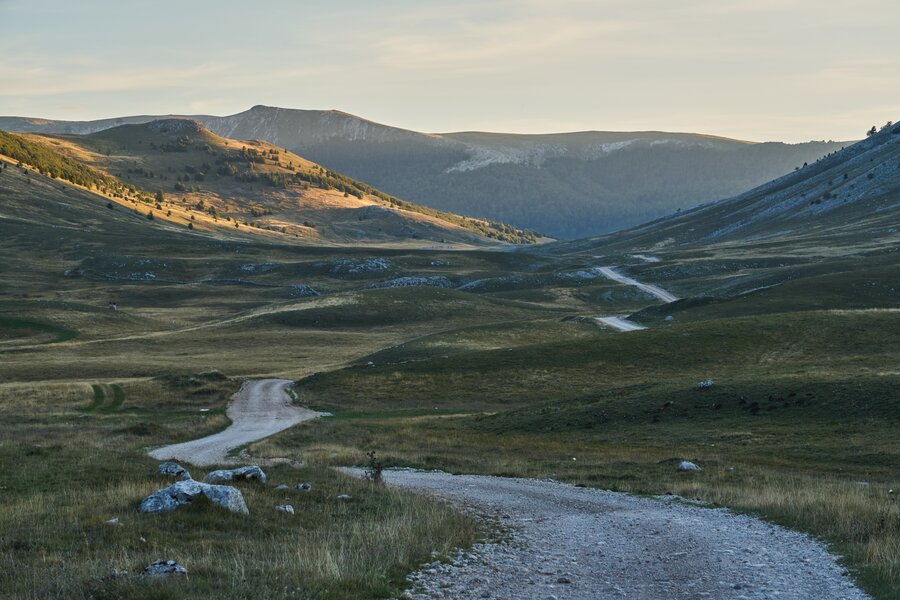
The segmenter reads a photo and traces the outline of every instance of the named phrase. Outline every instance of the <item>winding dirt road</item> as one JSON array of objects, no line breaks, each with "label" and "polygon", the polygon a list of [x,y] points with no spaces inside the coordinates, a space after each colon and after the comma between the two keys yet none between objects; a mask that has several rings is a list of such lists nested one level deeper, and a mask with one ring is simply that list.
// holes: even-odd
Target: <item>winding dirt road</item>
[{"label": "winding dirt road", "polygon": [[232,399],[226,413],[233,423],[228,428],[218,433],[192,441],[166,446],[149,452],[150,457],[160,460],[177,460],[200,466],[228,463],[227,452],[245,444],[265,438],[306,420],[318,418],[324,414],[293,405],[285,389],[293,381],[277,379],[247,381]]},{"label": "winding dirt road", "polygon": [[[660,499],[640,497],[548,481],[412,471],[384,471],[385,483],[447,499],[481,514],[492,516],[510,529],[506,542],[479,544],[470,552],[462,552],[449,564],[435,562],[408,577],[413,587],[404,597],[422,600],[435,598],[562,599],[580,600],[633,598],[642,600],[707,599],[751,600],[865,600],[869,597],[856,587],[833,556],[820,543],[803,534],[722,509],[713,509],[679,502],[676,498]],[[360,470],[346,470],[359,477]]]},{"label": "winding dirt road", "polygon": [[[597,267],[596,270],[604,276],[614,281],[627,285],[635,287],[645,292],[650,294],[666,303],[673,302],[679,299],[669,292],[655,285],[642,283],[617,271],[612,267]],[[625,332],[636,331],[646,329],[646,327],[633,322],[622,316],[601,316],[593,318],[597,321],[620,331]]]},{"label": "winding dirt road", "polygon": [[645,329],[647,328],[623,317],[611,316],[605,317],[594,317],[595,320],[599,322],[614,328],[620,331],[635,331]]},{"label": "winding dirt road", "polygon": [[632,286],[652,295],[665,303],[676,302],[679,298],[667,291],[655,285],[642,283],[617,271],[612,267],[598,267],[597,271],[609,279],[627,285]]}]

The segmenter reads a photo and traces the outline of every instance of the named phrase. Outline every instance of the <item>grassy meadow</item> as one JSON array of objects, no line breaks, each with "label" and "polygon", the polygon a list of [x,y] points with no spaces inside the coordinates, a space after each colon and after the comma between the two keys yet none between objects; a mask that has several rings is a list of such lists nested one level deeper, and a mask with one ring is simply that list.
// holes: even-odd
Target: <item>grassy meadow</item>
[{"label": "grassy meadow", "polygon": [[[867,244],[864,250],[756,245],[661,252],[661,263],[639,264],[623,251],[575,250],[563,253],[400,247],[301,246],[239,231],[229,235],[171,227],[105,204],[78,188],[6,168],[0,178],[0,450],[7,473],[0,485],[0,556],[8,566],[0,578],[4,598],[371,598],[398,594],[408,569],[482,535],[472,520],[440,502],[351,480],[330,467],[363,464],[372,449],[387,465],[555,479],[641,494],[676,494],[753,513],[818,536],[843,555],[848,569],[877,600],[895,599],[900,588],[900,332],[894,256]],[[273,486],[241,486],[252,514],[242,518],[200,506],[163,516],[138,514],[140,498],[163,486],[147,449],[208,434],[227,426],[226,401],[244,379],[265,376],[294,378],[296,402],[335,414],[248,446],[253,459],[288,458],[266,468]],[[641,292],[589,275],[590,266],[629,263],[629,272],[687,298],[662,308]],[[150,583],[137,574],[158,557],[180,560],[191,574],[183,580]],[[624,334],[599,327],[590,316],[631,315],[650,329]],[[382,287],[401,277],[443,277],[449,287]],[[312,493],[276,493],[274,484],[312,482]],[[677,473],[674,465],[683,458],[700,463],[701,473]],[[273,509],[286,501],[298,510],[291,519]],[[710,377],[715,386],[701,392],[696,382]]]}]

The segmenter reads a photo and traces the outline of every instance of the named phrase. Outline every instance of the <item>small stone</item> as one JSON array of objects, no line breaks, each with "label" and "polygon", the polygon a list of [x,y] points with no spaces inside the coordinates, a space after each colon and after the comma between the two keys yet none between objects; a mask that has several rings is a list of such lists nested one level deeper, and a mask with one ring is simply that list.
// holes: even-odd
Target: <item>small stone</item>
[{"label": "small stone", "polygon": [[290,489],[288,485],[284,484],[279,484],[281,485],[276,486],[275,490],[278,491],[286,491]]},{"label": "small stone", "polygon": [[562,576],[557,579],[557,583],[562,584],[571,584],[571,579],[567,577],[563,576]]},{"label": "small stone", "polygon": [[105,524],[113,526],[121,526],[121,524],[118,517],[115,517],[111,519],[106,521],[105,520]]},{"label": "small stone", "polygon": [[351,496],[347,494],[341,494],[337,496],[337,499],[342,500],[350,500],[351,498]]},{"label": "small stone", "polygon": [[191,474],[186,469],[174,462],[167,461],[158,465],[158,474],[166,476],[176,476],[183,480],[188,480],[192,479]]},{"label": "small stone", "polygon": [[185,567],[172,560],[165,561],[161,560],[156,560],[144,569],[143,574],[149,576],[187,575],[188,571]]},{"label": "small stone", "polygon": [[294,515],[294,509],[292,505],[288,504],[282,505],[276,505],[276,511],[287,514]]},{"label": "small stone", "polygon": [[677,470],[682,471],[698,471],[702,470],[700,466],[692,462],[684,460],[679,463]]},{"label": "small stone", "polygon": [[302,491],[307,491],[307,492],[311,491],[311,484],[307,483],[300,483],[295,486],[295,489]]}]

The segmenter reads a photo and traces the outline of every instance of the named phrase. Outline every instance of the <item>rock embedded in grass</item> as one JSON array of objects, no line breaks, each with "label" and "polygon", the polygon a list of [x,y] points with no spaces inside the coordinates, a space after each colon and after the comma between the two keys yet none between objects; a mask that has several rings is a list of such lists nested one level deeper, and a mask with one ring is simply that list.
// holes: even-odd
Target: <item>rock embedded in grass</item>
[{"label": "rock embedded in grass", "polygon": [[192,478],[191,474],[183,467],[170,461],[159,464],[158,469],[158,474],[166,476],[174,476],[179,477],[183,480],[191,480]]},{"label": "rock embedded in grass", "polygon": [[141,502],[140,512],[147,513],[153,513],[168,512],[190,503],[202,496],[207,498],[214,504],[233,512],[250,514],[240,490],[231,486],[215,485],[188,480],[175,483],[148,496]]},{"label": "rock embedded in grass", "polygon": [[292,505],[288,504],[281,505],[276,505],[275,509],[278,512],[293,515],[295,511]]},{"label": "rock embedded in grass", "polygon": [[169,560],[165,561],[161,560],[156,560],[144,569],[143,574],[149,576],[187,575],[188,572],[186,568],[182,565],[173,560]]},{"label": "rock embedded in grass", "polygon": [[681,461],[678,465],[677,469],[680,471],[698,471],[702,470],[700,466],[690,461]]},{"label": "rock embedded in grass", "polygon": [[300,483],[295,486],[295,489],[308,492],[311,491],[311,484],[307,483]]},{"label": "rock embedded in grass", "polygon": [[260,467],[256,465],[247,466],[228,470],[216,470],[208,473],[204,479],[204,483],[217,484],[238,480],[257,481],[262,485],[266,485],[267,481],[267,477]]}]

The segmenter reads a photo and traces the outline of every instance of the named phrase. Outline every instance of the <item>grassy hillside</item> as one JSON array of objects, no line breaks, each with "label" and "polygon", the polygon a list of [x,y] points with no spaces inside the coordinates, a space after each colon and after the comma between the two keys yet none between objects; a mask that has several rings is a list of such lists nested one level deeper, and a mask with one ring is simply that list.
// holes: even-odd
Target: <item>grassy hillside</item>
[{"label": "grassy hillside", "polygon": [[[893,190],[872,153],[893,160],[884,137],[871,140],[848,176],[866,196],[839,220],[826,211],[808,219],[805,232],[771,236],[759,228],[711,243],[703,238],[716,227],[711,217],[672,230],[504,252],[477,249],[296,244],[291,236],[226,229],[181,201],[205,197],[226,216],[278,188],[229,176],[189,182],[166,166],[201,165],[206,150],[157,150],[152,165],[115,138],[97,136],[88,144],[57,138],[64,155],[114,175],[131,173],[133,180],[208,186],[211,191],[166,193],[165,210],[197,215],[197,230],[160,218],[152,223],[126,199],[110,208],[95,193],[6,163],[0,178],[0,452],[9,466],[0,513],[0,553],[10,566],[0,584],[14,598],[164,597],[367,598],[397,595],[407,569],[490,532],[439,503],[350,481],[328,467],[364,464],[371,449],[389,465],[541,477],[644,494],[671,493],[745,511],[817,535],[843,556],[848,570],[877,600],[895,600],[900,587],[899,400],[896,244],[878,229],[896,215]],[[161,485],[145,450],[222,429],[227,396],[244,378],[291,377],[298,403],[333,412],[333,417],[299,426],[246,448],[254,461],[278,456],[288,461],[267,468],[274,483],[312,480],[314,494],[285,496],[271,488],[244,487],[252,517],[242,521],[199,507],[167,519],[137,514],[141,497]],[[599,276],[593,267],[612,264],[638,279],[669,289],[684,300],[669,304]],[[136,576],[147,563],[165,556],[187,564],[191,578],[158,586]],[[626,314],[649,329],[623,334],[598,326],[591,316]],[[261,173],[283,173],[285,153],[253,166]],[[286,499],[300,508],[296,521],[285,522],[273,507]],[[673,467],[682,458],[700,463],[701,473],[679,473]],[[806,172],[812,187],[829,173]],[[346,491],[355,501],[340,505],[335,496]],[[710,390],[696,387],[706,377],[715,381]],[[788,189],[806,190],[798,175]],[[168,135],[139,144],[168,144]]]},{"label": "grassy hillside", "polygon": [[[204,115],[190,116],[221,136],[240,139],[262,139],[365,182],[385,192],[446,212],[469,215],[537,230],[556,238],[571,239],[617,230],[743,192],[841,148],[845,143],[825,141],[799,144],[754,143],[700,134],[664,132],[615,132],[593,131],[539,135],[469,132],[434,134],[400,129],[338,111],[298,110],[256,105],[249,110],[223,117]],[[137,116],[86,122],[70,122],[0,116],[0,128],[49,133],[92,133],[127,123],[145,123],[161,117]]]},{"label": "grassy hillside", "polygon": [[535,234],[491,222],[445,213],[406,202],[272,145],[257,141],[240,142],[216,136],[194,121],[172,119],[137,125],[125,125],[86,136],[74,135],[51,137],[33,135],[16,138],[19,144],[41,149],[45,156],[53,152],[65,154],[69,162],[86,163],[110,179],[121,181],[141,200],[168,214],[171,205],[199,213],[214,224],[242,226],[308,240],[369,242],[430,240],[448,242],[483,243],[485,239],[513,243],[536,242]]}]

